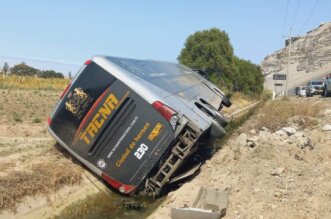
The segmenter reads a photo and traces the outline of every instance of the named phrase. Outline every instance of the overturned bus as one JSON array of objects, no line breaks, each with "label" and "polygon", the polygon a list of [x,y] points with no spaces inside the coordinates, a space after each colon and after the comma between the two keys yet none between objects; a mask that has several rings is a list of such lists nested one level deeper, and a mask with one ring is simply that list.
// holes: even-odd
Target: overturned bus
[{"label": "overturned bus", "polygon": [[207,133],[215,137],[222,137],[225,133],[224,127],[228,121],[220,112],[223,106],[229,107],[231,103],[221,90],[207,80],[196,71],[180,64],[159,61],[141,60],[102,56],[96,56],[86,62],[63,92],[58,103],[48,120],[48,130],[58,143],[87,167],[96,174],[100,176],[115,189],[124,194],[131,194],[143,191],[147,195],[158,196],[162,190],[176,175],[179,168],[192,156],[199,146],[198,142],[201,135]]}]

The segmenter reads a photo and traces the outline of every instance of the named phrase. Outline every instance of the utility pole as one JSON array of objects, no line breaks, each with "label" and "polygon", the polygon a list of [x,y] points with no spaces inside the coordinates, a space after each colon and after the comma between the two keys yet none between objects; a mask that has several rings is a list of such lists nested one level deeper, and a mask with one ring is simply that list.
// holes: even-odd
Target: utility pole
[{"label": "utility pole", "polygon": [[292,26],[290,29],[289,38],[288,59],[287,67],[286,78],[285,96],[288,96],[289,78],[290,80],[290,69],[289,71],[290,64],[291,52],[292,36],[291,38]]}]

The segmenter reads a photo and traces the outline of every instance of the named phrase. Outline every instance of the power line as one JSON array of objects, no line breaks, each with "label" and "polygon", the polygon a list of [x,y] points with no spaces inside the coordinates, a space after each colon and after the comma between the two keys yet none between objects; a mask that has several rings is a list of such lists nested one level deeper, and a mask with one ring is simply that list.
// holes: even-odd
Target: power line
[{"label": "power line", "polygon": [[295,12],[292,23],[291,28],[292,29],[295,22],[296,18],[300,3],[301,0],[298,0]]},{"label": "power line", "polygon": [[289,0],[287,0],[286,9],[284,21],[283,26],[282,37],[283,39],[283,35],[284,36],[287,23],[288,9],[289,4]]},{"label": "power line", "polygon": [[312,9],[309,14],[309,15],[306,20],[301,29],[300,30],[301,33],[302,31],[306,25],[307,25],[309,21],[317,6],[319,2],[319,0],[316,0],[314,5]]}]

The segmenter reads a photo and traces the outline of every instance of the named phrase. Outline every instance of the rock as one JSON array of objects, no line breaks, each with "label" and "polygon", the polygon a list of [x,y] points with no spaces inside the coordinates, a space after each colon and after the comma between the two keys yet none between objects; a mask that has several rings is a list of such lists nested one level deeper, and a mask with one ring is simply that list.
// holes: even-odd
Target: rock
[{"label": "rock", "polygon": [[331,131],[331,125],[327,124],[325,125],[323,125],[322,130],[323,131]]},{"label": "rock", "polygon": [[276,205],[272,205],[272,209],[275,209],[279,206]]},{"label": "rock", "polygon": [[297,142],[301,142],[303,140],[299,140],[305,137],[305,136],[302,132],[298,132],[290,136],[288,140],[286,141],[290,144],[292,144]]},{"label": "rock", "polygon": [[298,138],[302,138],[305,137],[304,133],[300,132],[296,132],[296,133],[289,137],[293,140],[294,140]]},{"label": "rock", "polygon": [[244,133],[241,134],[236,138],[235,143],[239,145],[245,145],[247,140],[247,135]]},{"label": "rock", "polygon": [[254,188],[253,191],[255,193],[259,193],[261,190],[258,188]]},{"label": "rock", "polygon": [[283,172],[285,169],[285,167],[279,167],[274,169],[269,173],[273,176],[280,176]]},{"label": "rock", "polygon": [[256,130],[255,129],[251,129],[253,130],[250,130],[250,134],[256,134]]},{"label": "rock", "polygon": [[294,158],[299,161],[302,161],[304,159],[301,157],[297,154],[296,153]]},{"label": "rock", "polygon": [[320,143],[325,143],[327,140],[325,138],[321,137],[319,140]]},{"label": "rock", "polygon": [[305,124],[306,120],[305,122],[305,119],[299,116],[294,116],[296,117],[291,117],[293,118],[288,119],[287,124],[288,122],[288,126],[292,127],[296,127],[297,130],[298,128],[299,127]]},{"label": "rock", "polygon": [[[265,143],[269,142],[269,143],[274,141],[275,139],[275,138],[272,133],[264,131],[260,131],[258,136],[254,136],[258,139],[259,142],[265,142]],[[254,141],[257,142],[257,141],[258,140]]]},{"label": "rock", "polygon": [[282,130],[286,132],[288,136],[290,136],[296,133],[296,129],[295,129],[291,127],[283,127]]},{"label": "rock", "polygon": [[298,138],[297,141],[297,146],[301,149],[309,148],[309,150],[311,150],[315,147],[314,146],[311,139],[307,137],[305,138]]},{"label": "rock", "polygon": [[257,146],[256,141],[256,139],[251,138],[247,138],[246,141],[246,146],[251,147],[249,148],[253,148]]},{"label": "rock", "polygon": [[324,111],[324,115],[331,115],[331,109],[327,109]]},{"label": "rock", "polygon": [[262,126],[261,131],[264,131],[269,132],[269,129],[265,127],[263,127]]},{"label": "rock", "polygon": [[274,193],[274,197],[281,197],[282,195],[282,193],[278,191],[277,191],[275,192]]},{"label": "rock", "polygon": [[285,132],[283,130],[279,130],[274,133],[275,134],[281,136],[285,135]]},{"label": "rock", "polygon": [[205,164],[206,168],[212,168],[212,165],[210,164],[206,164],[206,166]]},{"label": "rock", "polygon": [[270,134],[270,132],[268,131],[259,131],[259,136],[264,136]]}]

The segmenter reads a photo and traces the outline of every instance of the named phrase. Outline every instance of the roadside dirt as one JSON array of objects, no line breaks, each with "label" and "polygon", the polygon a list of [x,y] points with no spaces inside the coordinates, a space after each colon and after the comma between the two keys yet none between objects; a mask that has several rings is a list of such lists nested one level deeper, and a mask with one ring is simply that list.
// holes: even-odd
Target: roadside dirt
[{"label": "roadside dirt", "polygon": [[[268,112],[261,110],[244,123],[228,140],[218,152],[202,166],[200,174],[177,190],[169,193],[161,205],[149,218],[170,218],[171,207],[179,208],[185,205],[192,206],[196,196],[201,186],[216,188],[222,190],[226,188],[231,188],[230,200],[225,218],[331,218],[331,131],[322,131],[323,124],[331,124],[331,99],[316,97],[312,98],[294,98],[288,101],[278,102],[285,104],[299,106],[303,109],[308,105],[317,107],[306,107],[308,111],[319,108],[319,112],[308,112],[301,110],[303,116],[288,117],[284,125],[294,128],[294,134],[287,134],[285,130],[279,131],[282,127],[271,126],[270,130],[266,128],[253,129],[259,126],[259,120],[263,114],[267,114],[271,122],[278,117],[273,115],[273,111]],[[304,125],[309,119],[315,122]]]},{"label": "roadside dirt", "polygon": [[92,192],[97,192],[95,187],[92,182],[94,178],[79,165],[57,147],[56,143],[46,130],[46,120],[51,110],[58,99],[60,92],[32,90],[25,90],[3,89],[0,96],[0,204],[0,218],[43,218],[51,215],[66,204],[65,200],[69,198],[73,202],[76,196],[78,198],[84,197]]}]

